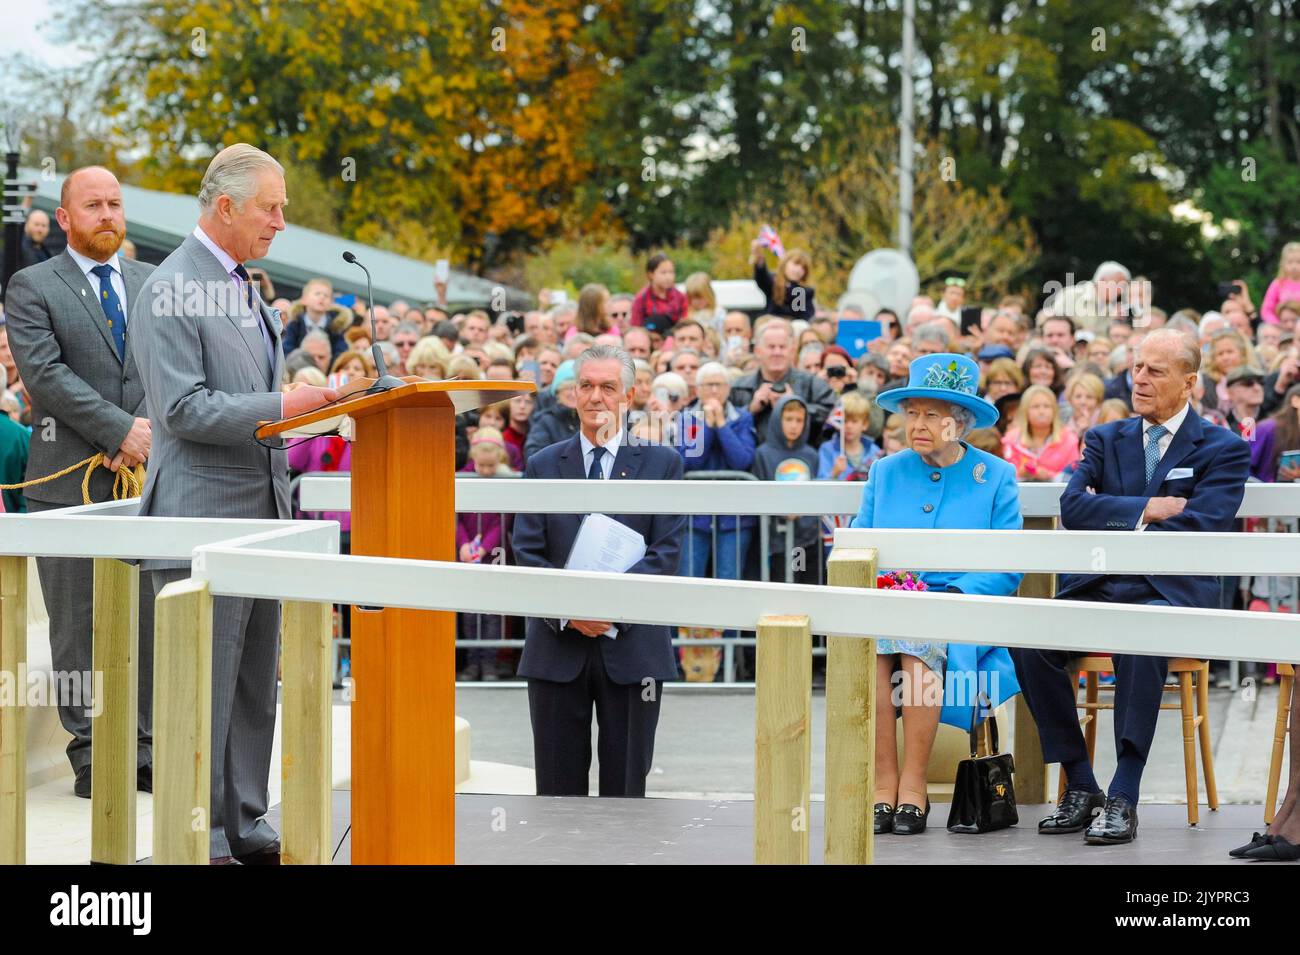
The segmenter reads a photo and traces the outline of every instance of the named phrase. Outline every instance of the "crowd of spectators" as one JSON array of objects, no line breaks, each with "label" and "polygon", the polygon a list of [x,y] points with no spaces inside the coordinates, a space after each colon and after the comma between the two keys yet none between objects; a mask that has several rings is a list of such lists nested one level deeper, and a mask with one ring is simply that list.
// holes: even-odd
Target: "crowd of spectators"
[{"label": "crowd of spectators", "polygon": [[[1036,311],[1018,294],[981,304],[967,301],[965,278],[952,273],[912,300],[902,314],[886,308],[874,316],[838,311],[816,302],[810,257],[799,249],[785,252],[771,272],[766,249],[754,243],[752,266],[766,306],[758,313],[720,308],[707,273],[688,274],[680,288],[673,260],[659,253],[648,258],[644,287],[634,291],[588,284],[575,297],[543,290],[538,310],[502,314],[446,308],[444,287],[434,303],[375,306],[375,335],[391,371],[425,378],[533,380],[538,392],[461,420],[457,468],[484,477],[518,475],[536,451],[578,433],[573,360],[592,343],[619,344],[634,358],[637,372],[633,402],[628,411],[629,440],[670,444],[683,454],[685,472],[780,481],[864,481],[874,460],[901,449],[902,422],[876,405],[876,395],[905,383],[911,360],[919,355],[952,352],[971,355],[981,368],[980,391],[1001,413],[996,426],[971,432],[968,442],[1012,462],[1019,481],[1067,481],[1079,461],[1084,433],[1095,425],[1131,415],[1131,369],[1135,346],[1154,328],[1172,327],[1199,341],[1203,359],[1193,407],[1202,417],[1252,441],[1252,474],[1260,481],[1294,481],[1300,474],[1281,457],[1300,446],[1300,350],[1294,338],[1300,311],[1300,244],[1288,244],[1259,310],[1245,282],[1234,282],[1218,308],[1203,313],[1162,301],[1149,281],[1115,262],[1101,263],[1091,280],[1065,287]],[[821,542],[835,521],[771,519],[767,553],[759,553],[758,518],[723,515],[693,519],[681,573],[726,578],[816,581],[823,572]],[[284,341],[291,380],[324,385],[342,376],[373,375],[370,316],[335,299],[327,281],[312,280],[299,301],[276,300],[287,320]],[[489,515],[463,515],[457,553],[459,560],[510,560],[499,520]],[[854,355],[838,337],[839,321],[866,317],[881,322],[882,335]],[[491,679],[508,671],[510,653],[483,651],[468,659],[462,675]],[[462,623],[462,635],[503,636],[500,626],[478,618]]]},{"label": "crowd of spectators", "polygon": [[[636,360],[636,390],[628,413],[629,441],[668,442],[683,454],[685,471],[784,481],[864,481],[874,460],[901,449],[901,421],[876,406],[876,395],[905,383],[912,358],[945,351],[969,354],[981,368],[980,390],[1001,412],[996,426],[970,433],[969,443],[1010,460],[1020,481],[1063,481],[1073,473],[1087,429],[1131,414],[1131,368],[1135,345],[1154,328],[1173,327],[1198,340],[1203,357],[1193,407],[1205,420],[1231,429],[1252,444],[1252,476],[1260,481],[1296,481],[1300,472],[1283,454],[1300,448],[1300,348],[1294,339],[1300,311],[1300,242],[1285,245],[1276,279],[1263,291],[1260,308],[1245,282],[1233,282],[1217,308],[1203,313],[1160,298],[1159,289],[1115,261],[1100,264],[1091,280],[1060,289],[1036,312],[1021,295],[969,303],[965,278],[952,274],[914,298],[902,312],[840,313],[815,299],[812,259],[799,249],[783,253],[772,272],[761,243],[754,243],[752,267],[766,306],[758,313],[720,308],[709,275],[694,272],[679,285],[673,261],[660,253],[647,259],[645,285],[637,290],[587,285],[574,297],[544,289],[537,310],[493,315],[482,309],[452,310],[440,285],[431,302],[376,305],[373,333],[391,373],[436,379],[531,380],[538,391],[460,420],[456,468],[483,478],[517,476],[535,451],[578,433],[572,360],[593,343],[619,344]],[[282,316],[289,380],[322,385],[373,375],[371,318],[360,299],[336,295],[327,279],[312,279],[297,300],[273,299]],[[721,515],[693,519],[681,573],[729,578],[815,580],[821,573],[823,529],[814,520],[772,521],[767,554],[759,554],[758,518]],[[458,559],[508,561],[508,528],[491,515],[461,515]],[[29,428],[21,381],[7,348],[0,318],[0,417]],[[321,438],[293,455],[299,470],[348,470],[348,452],[337,439]],[[881,322],[882,335],[856,355],[838,337],[839,321],[866,317]],[[21,479],[22,441],[5,426],[2,484]],[[478,654],[466,665],[468,674],[491,677],[509,668],[508,652]],[[462,634],[502,635],[499,627],[479,618],[462,624]],[[8,495],[6,509],[21,509],[21,496]],[[790,540],[808,560],[791,561]]]}]

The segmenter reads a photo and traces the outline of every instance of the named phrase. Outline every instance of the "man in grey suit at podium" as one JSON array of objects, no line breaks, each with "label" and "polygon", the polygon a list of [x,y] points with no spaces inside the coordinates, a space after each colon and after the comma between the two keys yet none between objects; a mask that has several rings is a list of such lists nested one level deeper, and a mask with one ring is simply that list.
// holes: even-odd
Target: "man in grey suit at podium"
[{"label": "man in grey suit at podium", "polygon": [[[150,455],[151,429],[135,357],[139,348],[134,325],[128,329],[127,318],[154,268],[118,255],[126,230],[121,188],[115,176],[103,167],[87,167],[71,171],[63,182],[56,218],[68,236],[67,249],[49,259],[16,272],[7,291],[7,324],[12,351],[32,403],[33,434],[25,479],[43,478],[102,452],[105,466],[92,472],[88,490],[92,502],[110,501],[117,469],[144,463]],[[51,663],[56,674],[80,674],[80,699],[60,699],[59,714],[62,725],[73,736],[66,749],[74,774],[73,792],[84,799],[91,796],[91,730],[93,562],[85,558],[37,558],[42,593],[50,614]],[[139,607],[137,788],[151,792],[152,589],[146,577],[141,580]],[[83,504],[82,469],[25,490],[30,513]]]},{"label": "man in grey suit at podium", "polygon": [[[284,229],[285,186],[282,167],[270,155],[245,143],[223,149],[211,162],[201,184],[199,226],[159,267],[132,311],[150,419],[154,422],[154,448],[140,510],[141,515],[257,519],[290,518],[287,460],[278,440],[260,444],[253,435],[258,423],[304,413],[338,397],[333,390],[303,385],[281,394],[283,370],[278,312],[262,301],[243,264],[265,256],[276,233]],[[275,718],[280,609],[277,601],[217,596],[214,600],[210,852],[213,864],[279,864],[279,837],[265,820]],[[157,594],[167,583],[189,577],[188,562],[145,562]]]}]

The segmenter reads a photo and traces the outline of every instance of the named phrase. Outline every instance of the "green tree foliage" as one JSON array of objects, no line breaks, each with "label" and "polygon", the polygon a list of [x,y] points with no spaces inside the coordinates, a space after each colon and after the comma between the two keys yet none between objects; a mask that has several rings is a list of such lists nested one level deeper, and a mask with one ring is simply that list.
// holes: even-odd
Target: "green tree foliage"
[{"label": "green tree foliage", "polygon": [[[562,243],[534,269],[556,283],[632,268],[630,288],[641,285],[640,267],[622,256],[674,245],[681,259],[731,271],[731,257],[710,249],[710,237],[745,229],[755,215],[829,245],[812,249],[829,283],[850,249],[893,242],[895,162],[860,118],[891,132],[899,116],[901,0],[341,0],[325,5],[279,0],[74,1],[65,18],[70,38],[95,37],[94,98],[116,125],[81,142],[79,158],[108,143],[144,185],[191,191],[212,151],[239,138],[265,146],[285,160],[301,202],[290,208],[297,220],[419,256],[449,248],[469,267],[519,270],[522,258]],[[945,166],[950,174],[918,184],[917,255],[939,267],[988,269],[989,287],[1037,288],[1115,257],[1153,278],[1160,304],[1210,306],[1214,280],[1239,268],[1261,275],[1295,230],[1289,202],[1300,154],[1300,26],[1291,0],[916,0],[916,119],[921,171]],[[982,264],[943,237],[994,224],[1011,247]],[[1171,210],[1184,200],[1240,227],[1211,242]],[[1238,175],[1246,157],[1259,163],[1253,183]]]}]

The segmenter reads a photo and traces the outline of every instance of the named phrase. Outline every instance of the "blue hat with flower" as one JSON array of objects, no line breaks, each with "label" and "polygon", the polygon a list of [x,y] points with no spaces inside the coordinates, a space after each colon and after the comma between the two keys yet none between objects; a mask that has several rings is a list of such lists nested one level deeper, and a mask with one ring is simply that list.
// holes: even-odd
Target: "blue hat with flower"
[{"label": "blue hat with flower", "polygon": [[878,406],[890,412],[898,412],[902,402],[912,398],[925,398],[951,402],[969,410],[974,414],[976,428],[990,427],[998,421],[999,413],[995,405],[977,394],[980,372],[978,365],[969,356],[953,353],[939,353],[919,357],[911,361],[908,386],[880,392],[875,400]]}]

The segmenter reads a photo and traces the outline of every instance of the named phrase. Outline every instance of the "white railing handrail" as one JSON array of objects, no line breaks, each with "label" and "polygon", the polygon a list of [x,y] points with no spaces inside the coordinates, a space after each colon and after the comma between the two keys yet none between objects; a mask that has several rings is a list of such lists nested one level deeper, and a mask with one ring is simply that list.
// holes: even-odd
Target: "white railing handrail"
[{"label": "white railing handrail", "polygon": [[[977,572],[1238,575],[1300,576],[1300,546],[1295,535],[1275,534],[1055,531],[932,530],[914,529],[838,529],[835,542],[841,546],[878,548],[881,567],[932,571]],[[219,544],[246,549],[267,549],[337,555],[339,548],[339,525],[336,521],[300,520],[136,517],[129,514],[139,503],[134,500],[30,514],[0,514],[0,556],[112,558],[124,560],[192,560],[198,548]],[[590,491],[626,486],[635,482],[570,482]]]},{"label": "white railing handrail", "polygon": [[[36,515],[0,515],[0,554],[177,559],[191,558],[194,576],[208,581],[214,593],[280,599],[555,617],[566,616],[724,629],[748,629],[767,614],[809,614],[818,633],[1086,650],[1212,657],[1225,655],[1225,635],[1231,634],[1231,655],[1243,659],[1289,659],[1295,655],[1295,620],[1284,615],[939,594],[868,593],[857,589],[637,575],[618,575],[337,555],[338,526],[335,522],[121,517],[132,505],[121,502]],[[976,570],[1095,570],[1094,565],[1080,566],[1082,548],[1101,548],[1107,572],[1125,573],[1140,556],[1163,571],[1182,566],[1198,573],[1209,560],[1219,573],[1284,572],[1295,567],[1295,557],[1285,552],[1286,535],[1047,532],[857,530],[839,532],[845,545],[877,547],[880,565],[928,569],[934,562]],[[620,482],[594,482],[586,488],[617,486]]]},{"label": "white railing handrail", "polygon": [[601,573],[369,557],[318,555],[270,551],[254,552],[224,545],[200,547],[193,573],[216,593],[249,597],[556,618],[575,616],[618,622],[751,630],[765,614],[807,614],[816,633],[1069,650],[1212,658],[1224,655],[1230,637],[1232,654],[1241,659],[1282,660],[1296,654],[1296,622],[1283,615],[1022,598],[880,591],[836,587]]},{"label": "white railing handrail", "polygon": [[[456,483],[456,508],[460,512],[515,513],[673,513],[689,515],[793,515],[812,516],[856,513],[860,507],[863,483],[827,481],[783,482],[708,480],[656,481],[613,481],[489,479],[459,478]],[[1300,483],[1284,484],[1248,483],[1238,517],[1292,517],[1300,515]],[[300,506],[307,512],[351,510],[351,475],[310,475],[300,481]],[[1067,485],[1060,483],[1025,483],[1020,485],[1021,513],[1026,517],[1057,517],[1060,513],[1059,499]]]},{"label": "white railing handrail", "polygon": [[881,568],[925,571],[1237,576],[1244,575],[1300,576],[1300,537],[1284,533],[1225,533],[1140,531],[1048,531],[845,528],[835,530],[834,545],[854,548],[877,547]]},{"label": "white railing handrail", "polygon": [[339,548],[339,525],[335,521],[301,520],[144,517],[134,516],[139,500],[118,501],[29,514],[0,514],[0,556],[112,558],[123,560],[192,560],[197,547],[217,543],[234,544],[237,540],[247,547],[273,546],[281,550],[337,555]]}]

